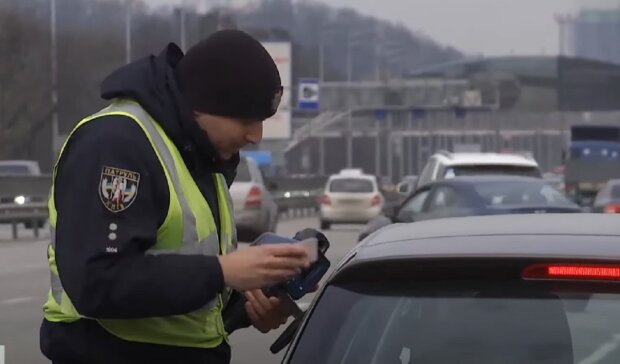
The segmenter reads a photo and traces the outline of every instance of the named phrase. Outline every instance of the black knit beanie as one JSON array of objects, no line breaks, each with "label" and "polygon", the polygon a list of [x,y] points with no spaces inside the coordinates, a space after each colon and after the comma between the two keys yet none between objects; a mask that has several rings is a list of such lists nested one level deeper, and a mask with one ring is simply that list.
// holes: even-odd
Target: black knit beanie
[{"label": "black knit beanie", "polygon": [[274,61],[262,44],[248,34],[238,30],[223,30],[216,33],[190,48],[178,65],[177,71],[183,94],[194,111],[202,112],[214,115],[245,119],[266,119],[274,115],[279,105],[283,90],[279,73]]}]

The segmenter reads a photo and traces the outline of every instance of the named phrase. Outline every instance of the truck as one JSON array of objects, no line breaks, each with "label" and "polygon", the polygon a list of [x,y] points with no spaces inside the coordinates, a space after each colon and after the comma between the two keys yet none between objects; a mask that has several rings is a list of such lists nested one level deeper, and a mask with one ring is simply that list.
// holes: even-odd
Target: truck
[{"label": "truck", "polygon": [[599,190],[603,188],[608,180],[620,178],[620,126],[596,125],[573,125],[571,129],[570,141],[568,148],[564,153],[565,190],[567,195],[577,203],[584,207],[591,206]]}]

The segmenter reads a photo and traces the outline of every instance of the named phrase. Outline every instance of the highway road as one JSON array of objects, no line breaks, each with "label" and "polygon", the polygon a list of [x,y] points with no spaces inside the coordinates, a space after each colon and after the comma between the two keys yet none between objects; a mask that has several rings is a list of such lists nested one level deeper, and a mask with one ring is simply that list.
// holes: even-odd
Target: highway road
[{"label": "highway road", "polygon": [[[35,240],[31,231],[20,228],[20,239],[12,242],[10,226],[0,225],[0,344],[5,346],[6,364],[37,364],[50,363],[40,354],[38,342],[38,332],[42,314],[41,307],[45,300],[49,286],[49,276],[46,258],[46,248],[49,241],[49,234],[47,230],[43,231],[40,239]],[[231,338],[233,349],[233,363],[276,363],[280,361],[282,354],[275,356],[269,352],[269,347],[279,334],[281,330],[268,334],[262,334],[252,328],[233,333]],[[328,256],[334,266],[356,243],[359,226],[337,226],[327,234],[332,244]],[[289,236],[307,227],[318,228],[318,221],[315,217],[281,221],[276,232]],[[313,297],[307,297],[301,300],[301,304],[308,304]]]}]

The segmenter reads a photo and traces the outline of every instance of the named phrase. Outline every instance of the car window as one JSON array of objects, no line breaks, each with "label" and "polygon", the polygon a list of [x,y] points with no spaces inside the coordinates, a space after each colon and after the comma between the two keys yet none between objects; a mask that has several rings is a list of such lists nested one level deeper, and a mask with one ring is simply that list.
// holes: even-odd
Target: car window
[{"label": "car window", "polygon": [[465,166],[454,166],[447,168],[443,174],[445,178],[451,177],[483,175],[509,175],[531,177],[541,177],[541,173],[539,169],[535,167],[508,165],[469,165]]},{"label": "car window", "polygon": [[30,175],[32,174],[28,166],[24,165],[0,165],[0,175]]},{"label": "car window", "polygon": [[522,282],[509,282],[475,281],[422,283],[409,280],[392,286],[384,282],[376,285],[366,283],[358,286],[328,287],[319,301],[292,354],[290,364],[327,363],[353,364],[358,363],[461,363],[465,364],[518,363],[620,363],[620,352],[617,348],[617,335],[620,329],[620,295],[592,292],[567,292],[554,287],[531,286]]},{"label": "car window", "polygon": [[237,168],[237,174],[235,178],[235,182],[251,182],[252,178],[248,163],[246,159],[242,157]]},{"label": "car window", "polygon": [[329,191],[335,193],[371,193],[375,191],[372,181],[367,179],[355,178],[339,178],[331,181],[329,187]]},{"label": "car window", "polygon": [[436,163],[434,158],[431,158],[423,170],[417,183],[417,186],[423,186],[431,182],[432,176],[432,174],[435,168]]},{"label": "car window", "polygon": [[611,189],[611,197],[614,199],[620,199],[620,185],[613,185]]},{"label": "car window", "polygon": [[459,205],[461,198],[453,188],[445,186],[440,186],[435,188],[429,202],[429,211],[434,211],[447,208],[455,207]]},{"label": "car window", "polygon": [[524,206],[565,205],[572,205],[572,203],[560,192],[548,184],[543,182],[526,182],[516,181],[514,182],[506,181],[496,182],[480,182],[475,184],[474,188],[487,206]]},{"label": "car window", "polygon": [[423,191],[417,192],[415,196],[411,197],[408,201],[404,203],[399,212],[399,217],[407,215],[411,215],[418,214],[422,212],[426,200],[431,190],[425,190]]},{"label": "car window", "polygon": [[398,192],[401,193],[409,193],[411,188],[411,183],[409,182],[404,182],[400,184],[399,184],[398,188]]}]

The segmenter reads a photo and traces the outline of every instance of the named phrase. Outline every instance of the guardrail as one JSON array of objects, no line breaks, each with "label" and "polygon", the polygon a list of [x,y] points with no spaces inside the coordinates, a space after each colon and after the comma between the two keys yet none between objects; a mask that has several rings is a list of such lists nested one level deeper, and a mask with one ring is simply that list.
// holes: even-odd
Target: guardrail
[{"label": "guardrail", "polygon": [[18,240],[18,223],[24,223],[27,228],[30,227],[34,230],[34,234],[37,239],[41,236],[39,231],[43,226],[48,218],[48,209],[46,203],[31,203],[22,205],[12,204],[0,204],[0,223],[5,224],[11,224],[12,228],[12,236],[13,240]]},{"label": "guardrail", "polygon": [[11,224],[12,228],[12,235],[13,239],[18,239],[18,224],[23,223],[28,228],[33,228],[35,237],[39,237],[39,231],[42,227],[48,218],[47,200],[51,184],[51,175],[28,176],[10,175],[0,177],[0,224]]}]

